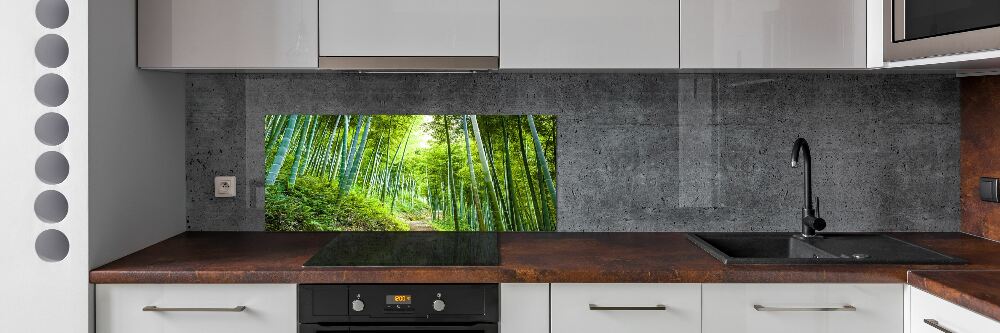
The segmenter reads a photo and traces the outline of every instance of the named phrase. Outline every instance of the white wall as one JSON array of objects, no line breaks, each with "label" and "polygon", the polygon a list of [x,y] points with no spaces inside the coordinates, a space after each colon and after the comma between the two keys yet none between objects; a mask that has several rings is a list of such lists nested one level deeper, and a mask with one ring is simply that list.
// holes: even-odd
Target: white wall
[{"label": "white wall", "polygon": [[[5,147],[0,162],[5,187],[0,193],[0,265],[5,268],[0,277],[0,332],[86,332],[91,326],[92,314],[88,270],[185,230],[183,74],[142,72],[135,68],[134,0],[65,0],[70,12],[64,24],[46,28],[35,17],[37,1],[5,1],[0,12],[0,90],[0,143]],[[66,40],[69,51],[65,63],[48,68],[35,59],[36,42],[45,34],[56,34]],[[47,73],[64,77],[69,92],[64,103],[45,106],[35,98],[35,82]],[[51,112],[63,116],[70,127],[66,140],[48,146],[36,137],[35,126],[41,115]],[[35,212],[36,196],[49,189],[64,194],[67,204],[66,217],[56,222],[45,222]],[[65,180],[46,183],[36,176],[36,160],[46,151],[63,155],[69,166]],[[69,248],[65,257],[45,261],[36,250],[36,238],[49,230],[65,234]]]},{"label": "white wall", "polygon": [[[88,326],[88,192],[88,148],[87,125],[88,81],[87,4],[86,0],[68,0],[69,18],[64,24],[53,29],[43,27],[35,18],[36,1],[3,1],[0,11],[0,97],[0,143],[4,147],[0,160],[0,173],[3,187],[0,191],[0,276],[0,332],[85,332]],[[45,34],[58,34],[67,41],[69,52],[66,62],[55,68],[47,68],[36,61],[34,53],[36,41]],[[69,134],[66,140],[54,146],[45,145],[36,138],[34,128],[37,119],[46,112],[55,112],[65,117],[69,125]],[[57,223],[44,222],[36,216],[33,209],[35,198],[44,190],[60,191],[68,201],[67,216]],[[35,81],[45,73],[63,76],[69,89],[65,102],[53,107],[43,106],[34,96]],[[54,184],[43,183],[35,174],[36,159],[48,150],[64,155],[70,166],[65,180]],[[51,229],[63,233],[69,241],[68,254],[59,261],[44,261],[36,253],[35,240],[43,231]]]},{"label": "white wall", "polygon": [[185,199],[185,147],[184,74],[139,70],[136,66],[135,0],[90,0],[90,103],[89,107],[90,123],[89,133],[90,145],[90,267],[94,268],[184,231],[186,226]]}]

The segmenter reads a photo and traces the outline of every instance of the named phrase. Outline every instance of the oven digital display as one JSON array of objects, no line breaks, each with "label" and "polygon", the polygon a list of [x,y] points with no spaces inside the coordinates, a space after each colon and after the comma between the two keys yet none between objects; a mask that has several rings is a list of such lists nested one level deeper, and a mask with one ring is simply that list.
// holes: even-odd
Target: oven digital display
[{"label": "oven digital display", "polygon": [[386,295],[386,305],[407,305],[412,304],[412,295]]}]

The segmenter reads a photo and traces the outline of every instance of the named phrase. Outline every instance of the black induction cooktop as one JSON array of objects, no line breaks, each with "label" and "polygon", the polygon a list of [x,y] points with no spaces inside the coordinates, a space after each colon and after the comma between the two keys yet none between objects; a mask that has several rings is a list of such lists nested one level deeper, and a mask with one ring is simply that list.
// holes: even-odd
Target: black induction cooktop
[{"label": "black induction cooktop", "polygon": [[307,267],[355,266],[499,266],[498,234],[490,232],[423,232],[407,231],[405,232],[343,232],[335,234],[327,244],[303,265]]}]

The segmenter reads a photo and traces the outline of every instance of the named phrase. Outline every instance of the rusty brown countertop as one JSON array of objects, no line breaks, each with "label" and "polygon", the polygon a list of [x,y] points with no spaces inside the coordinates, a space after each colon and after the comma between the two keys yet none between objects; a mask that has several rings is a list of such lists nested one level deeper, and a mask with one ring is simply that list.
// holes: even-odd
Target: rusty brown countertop
[{"label": "rusty brown countertop", "polygon": [[941,270],[939,271],[909,271],[908,276],[908,284],[941,298],[981,314],[1000,322],[1000,270],[963,271],[953,270]]},{"label": "rusty brown countertop", "polygon": [[961,265],[724,265],[687,240],[684,233],[501,233],[499,237],[501,266],[389,267],[302,267],[303,263],[329,241],[332,233],[200,232],[186,232],[93,270],[90,274],[90,281],[97,284],[118,283],[451,283],[568,282],[706,283],[739,282],[813,283],[822,282],[855,283],[905,283],[909,270],[1000,270],[1000,243],[960,233],[890,233],[891,236],[967,260],[969,264]]}]

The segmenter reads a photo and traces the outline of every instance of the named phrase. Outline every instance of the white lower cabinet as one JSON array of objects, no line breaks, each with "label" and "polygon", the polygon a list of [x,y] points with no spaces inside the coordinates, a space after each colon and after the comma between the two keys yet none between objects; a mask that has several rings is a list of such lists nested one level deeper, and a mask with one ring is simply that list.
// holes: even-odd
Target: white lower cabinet
[{"label": "white lower cabinet", "polygon": [[506,283],[500,285],[500,331],[510,333],[549,333],[549,283]]},{"label": "white lower cabinet", "polygon": [[292,284],[244,284],[234,285],[200,284],[196,285],[182,284],[101,284],[96,286],[96,333],[209,333],[237,332],[242,333],[297,333],[297,317],[296,286]]},{"label": "white lower cabinet", "polygon": [[[638,333],[653,332],[689,333],[838,333],[965,333],[1000,332],[1000,323],[917,289],[900,284],[623,284],[527,283],[523,284],[501,284],[501,333],[595,333],[618,332]],[[297,307],[296,284],[100,284],[95,287],[96,333],[211,333],[224,332],[255,333],[297,333]]]},{"label": "white lower cabinet", "polygon": [[551,333],[598,333],[617,332],[640,333],[651,332],[696,333],[701,331],[701,284],[551,284]]},{"label": "white lower cabinet", "polygon": [[903,333],[904,296],[905,286],[901,284],[703,284],[703,333],[834,333],[841,332],[864,333]]},{"label": "white lower cabinet", "polygon": [[908,287],[910,294],[910,306],[909,321],[910,333],[975,333],[1000,332],[1000,323],[991,319],[913,287]]}]

